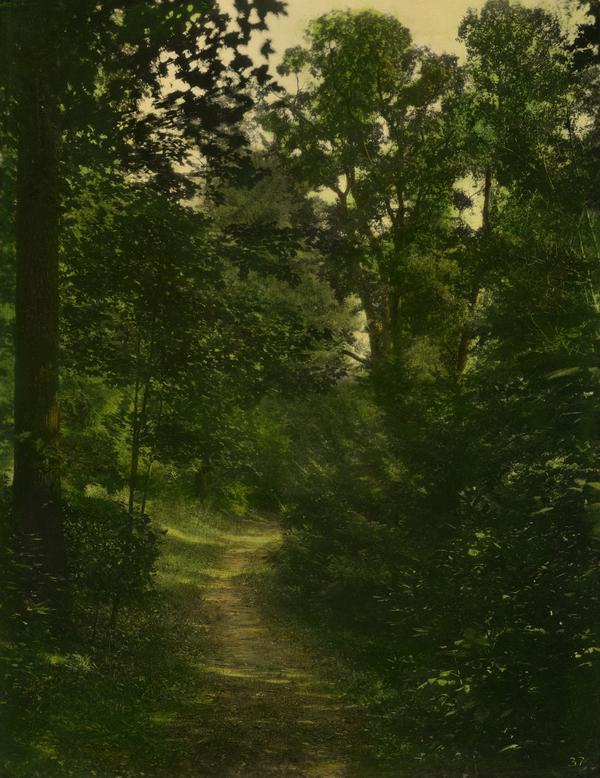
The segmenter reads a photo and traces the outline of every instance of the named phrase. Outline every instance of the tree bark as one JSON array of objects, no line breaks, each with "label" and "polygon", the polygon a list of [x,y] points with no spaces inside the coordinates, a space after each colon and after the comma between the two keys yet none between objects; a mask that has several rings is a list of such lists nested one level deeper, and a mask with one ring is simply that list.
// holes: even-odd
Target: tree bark
[{"label": "tree bark", "polygon": [[[462,375],[466,368],[471,342],[473,338],[470,325],[466,324],[463,328],[461,335],[457,357],[457,371],[458,377]],[[469,300],[469,313],[472,314],[476,308],[480,298],[481,289],[478,283],[474,283]]]},{"label": "tree bark", "polygon": [[44,13],[35,5],[26,19],[23,11],[17,18],[17,121],[18,143],[16,224],[15,419],[14,478],[13,484],[15,521],[31,563],[40,569],[46,581],[61,582],[65,573],[65,553],[61,505],[61,488],[58,445],[60,428],[58,401],[59,313],[59,229],[60,211],[59,176],[60,154],[59,110],[56,92],[56,50],[53,44],[51,31],[43,22]]},{"label": "tree bark", "polygon": [[[488,237],[491,231],[490,216],[493,176],[491,166],[487,166],[485,174],[484,193],[481,234],[484,239]],[[463,328],[461,335],[457,356],[456,370],[459,377],[463,374],[466,368],[469,351],[473,336],[470,326],[468,322]],[[479,301],[481,293],[481,283],[476,272],[476,279],[472,287],[469,299],[469,313],[472,314],[475,310]]]},{"label": "tree bark", "polygon": [[134,394],[133,416],[132,423],[132,437],[130,457],[129,479],[128,488],[128,513],[130,517],[130,521],[134,514],[135,508],[135,497],[136,493],[139,463],[140,443],[140,412],[139,408],[140,388],[141,378],[139,374],[140,346],[139,338],[138,341],[136,376]]},{"label": "tree bark", "polygon": [[146,507],[150,484],[152,476],[154,461],[151,455],[147,465],[145,478],[141,501],[140,512],[140,516],[143,517],[146,511]]}]

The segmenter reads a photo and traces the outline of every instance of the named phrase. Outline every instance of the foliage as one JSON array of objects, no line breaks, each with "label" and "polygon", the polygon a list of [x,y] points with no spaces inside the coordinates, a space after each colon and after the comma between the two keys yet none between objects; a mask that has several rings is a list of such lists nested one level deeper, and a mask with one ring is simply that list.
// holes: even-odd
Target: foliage
[{"label": "foliage", "polygon": [[[15,557],[10,519],[2,522],[2,614],[10,628],[0,650],[6,691],[12,693],[9,774],[60,774],[65,743],[79,730],[69,715],[53,719],[51,699],[59,699],[59,716],[87,682],[129,712],[119,684],[132,689],[136,740],[156,754],[143,701],[154,694],[134,666],[154,653],[152,632],[174,603],[167,630],[182,636],[188,621],[209,623],[179,597],[209,570],[219,543],[181,496],[241,517],[251,510],[276,511],[283,518],[285,541],[273,560],[278,601],[345,661],[350,695],[368,707],[377,764],[415,774],[592,773],[600,763],[596,725],[600,711],[599,467],[599,276],[597,34],[589,19],[570,43],[553,13],[503,0],[489,0],[459,25],[465,61],[416,46],[400,20],[373,11],[333,12],[310,22],[304,44],[286,52],[280,71],[292,88],[273,93],[269,74],[243,51],[280,2],[235,2],[232,18],[213,3],[61,3],[51,15],[34,1],[35,25],[21,31],[30,47],[48,18],[52,46],[70,36],[76,45],[49,73],[61,118],[60,198],[62,471],[70,604],[61,614],[72,632],[53,636],[44,603],[23,592],[23,561]],[[13,373],[14,229],[11,207],[18,130],[10,75],[17,65],[14,41],[3,50],[1,149],[8,182],[1,203],[0,379]],[[12,391],[2,380],[0,470],[10,470]],[[164,660],[168,636],[159,630],[160,672],[184,691],[186,681]],[[161,545],[158,524],[171,511],[188,517]],[[161,548],[168,602],[152,588]],[[21,6],[3,14],[4,38],[23,20]],[[11,516],[9,488],[0,490],[0,510]],[[117,743],[119,721],[100,715]],[[124,764],[114,754],[106,759],[120,775]],[[247,115],[260,102],[256,126]]]},{"label": "foliage", "polygon": [[[118,189],[111,180],[88,175],[69,213],[63,253],[63,355],[70,370],[63,389],[69,459],[82,454],[68,477],[83,486],[97,481],[110,490],[117,488],[118,470],[136,469],[136,457],[150,469],[155,461],[186,468],[193,463],[205,472],[220,468],[222,481],[231,471],[244,411],[249,411],[266,392],[296,393],[331,384],[345,368],[341,352],[353,327],[352,309],[337,301],[327,281],[319,277],[318,260],[297,230],[272,222],[266,204],[254,202],[253,224],[230,224],[227,214],[231,197],[227,189],[211,216],[202,215],[195,209],[170,202],[159,192],[123,182]],[[144,490],[142,474],[134,476],[130,487]],[[237,201],[252,199],[252,191],[236,190]],[[131,465],[126,464],[125,445],[129,445]],[[107,444],[99,451],[96,444],[104,438]]]},{"label": "foliage", "polygon": [[104,497],[81,497],[66,510],[65,530],[70,568],[69,575],[80,607],[90,606],[97,610],[101,606],[131,602],[145,593],[150,585],[159,551],[158,542],[159,534],[146,514],[130,516],[123,506]]},{"label": "foliage", "polygon": [[[550,433],[539,435],[531,410],[545,390],[547,407],[572,407],[572,398],[549,382],[544,389],[535,385],[495,389],[487,384],[463,397],[462,430],[455,415],[420,417],[418,437],[410,426],[403,426],[404,440],[398,443],[386,433],[381,412],[364,388],[348,386],[317,406],[313,403],[285,413],[285,445],[277,448],[277,472],[266,472],[266,484],[277,484],[288,527],[284,548],[277,561],[279,595],[303,619],[308,618],[364,676],[355,687],[370,703],[375,727],[388,720],[381,737],[387,757],[470,765],[473,756],[487,765],[554,766],[576,756],[592,766],[597,758],[593,725],[598,704],[595,686],[598,600],[597,559],[585,494],[592,496],[594,486],[585,486],[598,466],[589,447],[566,439],[562,453]],[[412,445],[428,447],[429,471],[415,461]],[[449,487],[463,484],[455,502]],[[367,680],[375,674],[380,692]]]},{"label": "foliage", "polygon": [[[0,648],[0,675],[2,743],[0,773],[18,778],[38,778],[89,775],[131,776],[172,771],[173,760],[181,754],[181,738],[174,737],[173,718],[178,713],[184,721],[195,720],[201,728],[211,714],[211,706],[186,694],[193,682],[203,688],[202,668],[198,659],[207,649],[203,630],[195,630],[179,615],[186,602],[180,589],[171,583],[166,571],[177,564],[188,569],[192,565],[180,543],[165,544],[157,588],[136,601],[130,599],[117,625],[109,629],[106,619],[101,621],[93,632],[93,611],[88,597],[89,612],[78,622],[75,634],[71,628],[58,637],[48,635],[42,619],[30,612],[2,633]],[[105,523],[121,509],[90,499],[70,514],[81,516],[81,510]],[[198,514],[192,505],[179,502],[177,512],[180,528],[189,533],[199,526]],[[151,508],[159,523],[172,521],[172,514],[156,504]],[[193,559],[196,564],[208,562],[208,553]],[[80,548],[85,525],[78,527]]]},{"label": "foliage", "polygon": [[370,11],[355,13],[347,12],[330,13],[312,22],[307,31],[307,46],[289,50],[280,69],[285,76],[296,76],[297,92],[284,96],[264,119],[291,171],[311,187],[330,190],[335,200],[326,210],[322,247],[332,256],[331,271],[337,287],[360,295],[365,312],[373,362],[398,361],[411,344],[414,333],[400,310],[423,307],[425,295],[419,295],[421,278],[447,276],[449,257],[460,247],[452,230],[457,217],[458,181],[465,169],[460,145],[462,76],[455,59],[413,46],[409,32],[397,19]]},{"label": "foliage", "polygon": [[[441,120],[460,134],[460,165],[482,184],[482,225],[478,230],[448,221],[449,239],[415,255],[415,275],[402,259],[409,292],[402,295],[401,322],[414,343],[391,368],[381,371],[373,361],[369,379],[339,384],[337,391],[309,404],[274,409],[277,468],[264,474],[265,483],[277,484],[272,499],[285,507],[289,531],[277,565],[286,603],[318,627],[359,672],[359,694],[371,701],[376,728],[386,719],[381,748],[392,758],[466,770],[594,768],[599,760],[593,723],[598,718],[598,557],[594,486],[597,470],[597,222],[588,205],[593,186],[586,162],[585,99],[558,21],[547,12],[493,0],[467,16],[459,29],[469,55],[458,80],[462,91]],[[284,103],[272,126],[288,152],[294,132],[313,132],[328,155],[320,121],[331,103],[317,98],[345,75],[336,66],[344,42],[320,31],[369,31],[375,23],[399,36],[396,22],[368,14],[332,14],[310,27],[308,48],[287,55],[291,72],[310,71],[309,87]],[[437,329],[428,322],[437,284],[443,285],[450,314]],[[466,346],[465,362],[452,371],[453,358],[440,359],[460,339]],[[354,148],[353,130],[339,121],[339,149]],[[372,86],[357,78],[356,104],[372,98]],[[289,153],[289,164],[305,176],[306,152]],[[426,286],[428,252],[436,257],[435,282]],[[319,184],[344,188],[340,170]],[[443,279],[442,263],[455,268]],[[410,237],[417,246],[422,226]],[[351,207],[368,215],[356,199]]]}]

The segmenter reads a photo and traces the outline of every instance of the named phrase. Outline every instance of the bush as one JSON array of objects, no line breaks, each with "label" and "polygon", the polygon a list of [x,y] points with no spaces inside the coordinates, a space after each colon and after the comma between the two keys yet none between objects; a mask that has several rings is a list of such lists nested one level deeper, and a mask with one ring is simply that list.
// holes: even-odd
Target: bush
[{"label": "bush", "polygon": [[147,514],[130,516],[121,505],[109,499],[96,497],[82,497],[65,508],[65,530],[70,580],[73,586],[76,598],[83,606],[90,605],[96,607],[108,604],[116,611],[122,605],[136,600],[149,588],[159,551],[158,542],[159,534],[152,526],[150,519]]},{"label": "bush", "polygon": [[[600,703],[598,692],[598,601],[597,553],[588,515],[597,491],[595,453],[556,427],[553,415],[561,403],[560,391],[533,383],[517,392],[508,384],[451,390],[445,387],[409,396],[390,425],[365,386],[348,384],[333,393],[288,410],[286,422],[290,443],[279,486],[288,526],[284,545],[277,558],[278,592],[333,643],[364,679],[375,678],[383,692],[370,696],[375,720],[389,722],[380,739],[390,758],[410,757],[471,766],[473,758],[494,766],[521,768],[596,764],[598,754],[593,729]],[[547,409],[546,418],[528,417],[533,402]],[[565,396],[565,414],[574,407],[573,397]]]}]

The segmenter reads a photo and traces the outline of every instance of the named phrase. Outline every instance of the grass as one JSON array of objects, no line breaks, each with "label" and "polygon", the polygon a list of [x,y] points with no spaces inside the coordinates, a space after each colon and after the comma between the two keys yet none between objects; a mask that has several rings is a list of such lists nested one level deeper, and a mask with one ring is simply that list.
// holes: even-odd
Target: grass
[{"label": "grass", "polygon": [[189,716],[200,722],[210,716],[211,697],[202,695],[208,626],[202,607],[201,588],[207,577],[218,574],[217,562],[225,545],[224,528],[231,532],[231,523],[205,514],[187,503],[168,504],[156,503],[152,510],[157,524],[167,529],[154,592],[138,607],[125,612],[115,631],[100,631],[94,645],[79,637],[66,649],[49,641],[46,635],[22,626],[18,638],[3,641],[0,650],[3,695],[0,710],[0,775],[12,778],[48,778],[55,776],[122,778],[149,775],[168,775],[172,759],[179,746],[172,725]]}]

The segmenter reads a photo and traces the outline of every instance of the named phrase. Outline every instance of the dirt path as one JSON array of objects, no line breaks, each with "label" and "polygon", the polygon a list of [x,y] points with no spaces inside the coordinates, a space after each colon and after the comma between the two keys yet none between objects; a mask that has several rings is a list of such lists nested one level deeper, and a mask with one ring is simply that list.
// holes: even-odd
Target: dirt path
[{"label": "dirt path", "polygon": [[223,761],[220,767],[213,767],[215,778],[284,776],[310,778],[347,778],[354,775],[363,778],[369,773],[352,766],[351,747],[357,732],[356,713],[333,688],[320,679],[309,652],[268,621],[255,597],[247,574],[260,571],[268,552],[280,542],[279,530],[275,524],[267,520],[244,525],[243,534],[230,535],[220,562],[206,583],[204,598],[210,620],[214,655],[207,667],[207,693],[213,701],[213,716],[204,740],[214,755],[220,744]]}]

